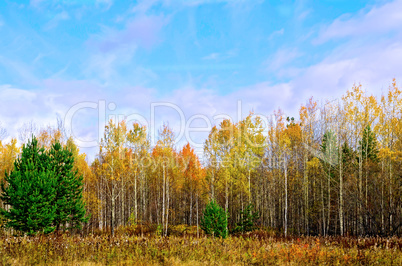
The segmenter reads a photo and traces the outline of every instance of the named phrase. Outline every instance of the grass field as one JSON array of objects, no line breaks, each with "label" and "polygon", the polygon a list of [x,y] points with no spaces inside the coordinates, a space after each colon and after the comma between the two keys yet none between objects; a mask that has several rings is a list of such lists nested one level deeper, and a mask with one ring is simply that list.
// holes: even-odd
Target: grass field
[{"label": "grass field", "polygon": [[27,237],[5,236],[0,237],[0,264],[5,265],[34,265],[38,264],[69,265],[124,265],[128,264],[147,265],[242,265],[246,264],[265,265],[389,265],[402,265],[402,238],[382,238],[378,237],[366,238],[326,237],[280,237],[266,231],[259,230],[248,234],[233,236],[223,239],[208,238],[204,236],[198,238],[193,234],[179,234],[163,237],[152,234],[141,236],[124,231],[118,232],[117,236],[113,238],[106,233],[99,232],[85,236],[64,234],[54,234],[46,236]]}]

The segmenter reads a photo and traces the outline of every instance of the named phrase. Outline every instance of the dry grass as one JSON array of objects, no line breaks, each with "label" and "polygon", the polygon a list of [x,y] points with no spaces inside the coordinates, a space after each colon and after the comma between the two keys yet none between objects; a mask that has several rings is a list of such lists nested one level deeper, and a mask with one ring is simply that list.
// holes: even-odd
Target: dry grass
[{"label": "dry grass", "polygon": [[116,237],[110,238],[106,232],[99,232],[86,236],[63,234],[54,234],[46,236],[24,237],[4,236],[0,237],[0,265],[40,265],[44,264],[61,265],[127,265],[131,264],[140,265],[242,265],[246,264],[267,265],[402,265],[402,238],[384,238],[308,237],[279,237],[262,230],[246,234],[228,237],[227,239],[214,239],[203,236],[199,238],[195,237],[194,228],[182,230],[183,226],[172,229],[170,237],[160,237],[148,232],[144,237],[139,236],[135,229],[121,229]]}]

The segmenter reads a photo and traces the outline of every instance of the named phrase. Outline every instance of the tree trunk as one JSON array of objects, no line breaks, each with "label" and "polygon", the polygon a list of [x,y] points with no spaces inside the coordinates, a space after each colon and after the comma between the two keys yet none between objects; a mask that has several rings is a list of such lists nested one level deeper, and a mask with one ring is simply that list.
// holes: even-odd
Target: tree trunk
[{"label": "tree trunk", "polygon": [[389,221],[390,225],[389,232],[391,235],[393,231],[393,206],[392,189],[392,163],[390,158],[389,167],[389,200],[390,204],[389,209]]},{"label": "tree trunk", "polygon": [[343,214],[343,170],[342,159],[343,161],[341,148],[339,148],[339,154],[340,152],[339,161],[339,203],[339,215],[340,233],[342,237],[344,234]]},{"label": "tree trunk", "polygon": [[138,200],[137,191],[137,168],[134,173],[134,212],[135,222],[137,222],[138,218],[138,203],[137,198]]},{"label": "tree trunk", "polygon": [[304,214],[305,222],[304,220],[305,227],[305,231],[308,236],[309,234],[309,200],[308,179],[307,160],[307,154],[305,150],[304,155],[304,178],[304,201],[305,209]]},{"label": "tree trunk", "polygon": [[326,232],[329,233],[330,231],[330,226],[331,208],[331,182],[330,184],[331,178],[331,164],[329,167],[328,184],[328,196],[327,209],[328,207],[327,214],[327,227]]},{"label": "tree trunk", "polygon": [[166,225],[165,236],[167,236],[168,229],[169,213],[169,204],[170,200],[169,189],[170,191],[169,186],[169,178],[168,176],[166,180],[167,184],[166,189],[167,194],[167,198],[166,215]]},{"label": "tree trunk", "polygon": [[213,169],[212,172],[211,185],[210,183],[211,189],[211,200],[215,200],[214,187],[214,182],[216,169]]},{"label": "tree trunk", "polygon": [[165,222],[165,200],[166,184],[165,169],[165,165],[163,165],[163,177],[162,194],[162,236],[164,230],[163,230]]},{"label": "tree trunk", "polygon": [[284,163],[284,167],[285,185],[285,205],[284,222],[284,230],[285,238],[287,235],[287,226],[288,220],[287,222],[288,216],[287,218],[288,212],[288,188],[287,171],[287,167],[286,156],[285,154]]},{"label": "tree trunk", "polygon": [[120,195],[121,201],[120,199],[121,205],[121,218],[120,222],[122,225],[126,225],[125,208],[125,191],[124,180],[122,176],[121,181],[121,197]]},{"label": "tree trunk", "polygon": [[363,229],[363,215],[362,198],[363,200],[362,192],[363,188],[362,181],[362,151],[360,151],[359,154],[359,191],[358,204],[359,208],[358,212],[359,222],[359,234],[362,235],[364,234]]},{"label": "tree trunk", "polygon": [[115,218],[115,190],[113,182],[113,180],[112,179],[111,192],[111,234],[114,238],[114,234]]},{"label": "tree trunk", "polygon": [[251,204],[251,183],[250,168],[248,171],[248,182],[249,196],[249,204]]},{"label": "tree trunk", "polygon": [[197,218],[196,216],[197,222],[196,220],[197,226],[197,238],[199,238],[199,214],[198,199],[199,201],[198,196],[198,192],[197,194],[196,204]]},{"label": "tree trunk", "polygon": [[382,160],[381,165],[382,163],[381,178],[383,179],[381,183],[381,232],[383,235],[385,231],[384,224],[384,179],[385,181],[384,174],[384,160]]},{"label": "tree trunk", "polygon": [[190,200],[189,213],[190,211],[189,220],[189,224],[191,227],[192,223],[192,213],[193,197],[193,193],[191,189],[190,196]]},{"label": "tree trunk", "polygon": [[322,205],[321,203],[322,207],[322,225],[323,235],[326,236],[326,230],[325,213],[325,208],[324,193],[323,180],[321,180],[321,197]]}]

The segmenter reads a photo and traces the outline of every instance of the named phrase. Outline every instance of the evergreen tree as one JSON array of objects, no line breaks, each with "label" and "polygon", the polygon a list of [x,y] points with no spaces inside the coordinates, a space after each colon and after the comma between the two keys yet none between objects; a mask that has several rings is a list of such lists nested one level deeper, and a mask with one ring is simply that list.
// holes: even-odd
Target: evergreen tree
[{"label": "evergreen tree", "polygon": [[246,208],[241,212],[241,216],[240,221],[237,225],[235,232],[239,231],[245,233],[243,232],[248,232],[254,230],[255,228],[255,224],[259,218],[259,213],[255,211],[254,210],[254,205],[250,204],[246,206]]},{"label": "evergreen tree", "polygon": [[328,131],[324,134],[321,146],[322,157],[321,158],[324,164],[329,165],[326,167],[332,167],[338,164],[338,156],[337,143],[336,136],[332,131]]},{"label": "evergreen tree", "polygon": [[361,151],[362,155],[362,159],[369,159],[373,162],[377,162],[378,160],[378,154],[379,152],[377,146],[377,140],[374,132],[372,132],[370,125],[367,125],[364,130],[363,133],[362,139],[359,143],[359,150]]},{"label": "evergreen tree", "polygon": [[49,169],[49,158],[43,148],[39,148],[36,138],[33,138],[31,142],[23,146],[21,157],[14,162],[14,168],[9,175],[6,171],[4,180],[1,184],[2,193],[0,197],[4,204],[10,206],[9,210],[0,209],[1,216],[5,221],[5,226],[14,228],[14,229],[31,235],[40,232],[49,233],[55,229],[53,224],[56,214],[56,206],[53,204],[56,196],[56,181],[54,178],[55,172]]},{"label": "evergreen tree", "polygon": [[356,156],[350,147],[347,141],[345,141],[342,146],[342,163],[345,167],[346,166],[353,163],[353,160]]},{"label": "evergreen tree", "polygon": [[56,174],[55,177],[57,183],[55,200],[56,210],[56,216],[54,222],[58,230],[61,227],[76,228],[81,228],[82,222],[86,222],[88,219],[85,215],[85,206],[82,197],[82,183],[83,177],[78,175],[78,170],[73,171],[74,161],[73,153],[66,148],[63,148],[59,142],[55,142],[52,146],[49,152],[49,156],[52,168]]},{"label": "evergreen tree", "polygon": [[349,178],[350,174],[354,172],[358,166],[357,165],[357,161],[358,157],[357,152],[352,149],[347,141],[346,141],[342,144],[341,151],[342,161],[342,165],[345,176],[345,178]]},{"label": "evergreen tree", "polygon": [[361,155],[360,159],[362,164],[362,172],[361,191],[362,195],[360,200],[365,211],[363,215],[364,219],[361,221],[365,231],[373,234],[383,231],[380,226],[381,220],[381,213],[378,208],[375,208],[374,202],[379,200],[378,195],[378,189],[381,185],[374,176],[377,170],[379,160],[378,155],[377,141],[375,133],[373,133],[369,124],[364,129],[362,138],[359,142],[358,150]]},{"label": "evergreen tree", "polygon": [[207,235],[210,235],[223,238],[227,237],[228,232],[227,231],[227,227],[228,223],[227,214],[215,201],[212,201],[207,204],[202,218],[201,219],[201,227]]},{"label": "evergreen tree", "polygon": [[17,159],[14,164],[14,169],[10,174],[6,174],[5,182],[1,183],[2,194],[0,198],[7,205],[11,207],[8,211],[3,209],[0,212],[5,222],[6,227],[11,227],[19,231],[24,232],[30,235],[40,232],[48,233],[61,228],[80,228],[82,223],[89,219],[85,216],[85,208],[82,197],[82,183],[83,177],[78,175],[77,171],[73,171],[74,161],[73,153],[66,148],[63,148],[59,142],[54,143],[47,153],[43,148],[39,148],[37,139],[33,137],[32,141],[23,147],[21,158]]}]

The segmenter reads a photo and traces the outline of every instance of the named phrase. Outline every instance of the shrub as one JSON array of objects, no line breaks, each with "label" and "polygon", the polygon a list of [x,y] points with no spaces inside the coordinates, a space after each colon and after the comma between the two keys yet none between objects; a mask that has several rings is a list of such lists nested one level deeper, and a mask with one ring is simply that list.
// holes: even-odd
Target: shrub
[{"label": "shrub", "polygon": [[255,228],[255,224],[259,218],[259,213],[254,210],[254,205],[250,204],[246,206],[246,207],[241,213],[240,217],[240,221],[238,222],[236,227],[234,231],[237,232],[243,232],[241,233],[253,231],[256,227]]},{"label": "shrub", "polygon": [[228,234],[227,229],[228,222],[227,220],[228,215],[215,201],[212,201],[207,204],[201,219],[201,227],[204,232],[208,235],[225,238]]}]

